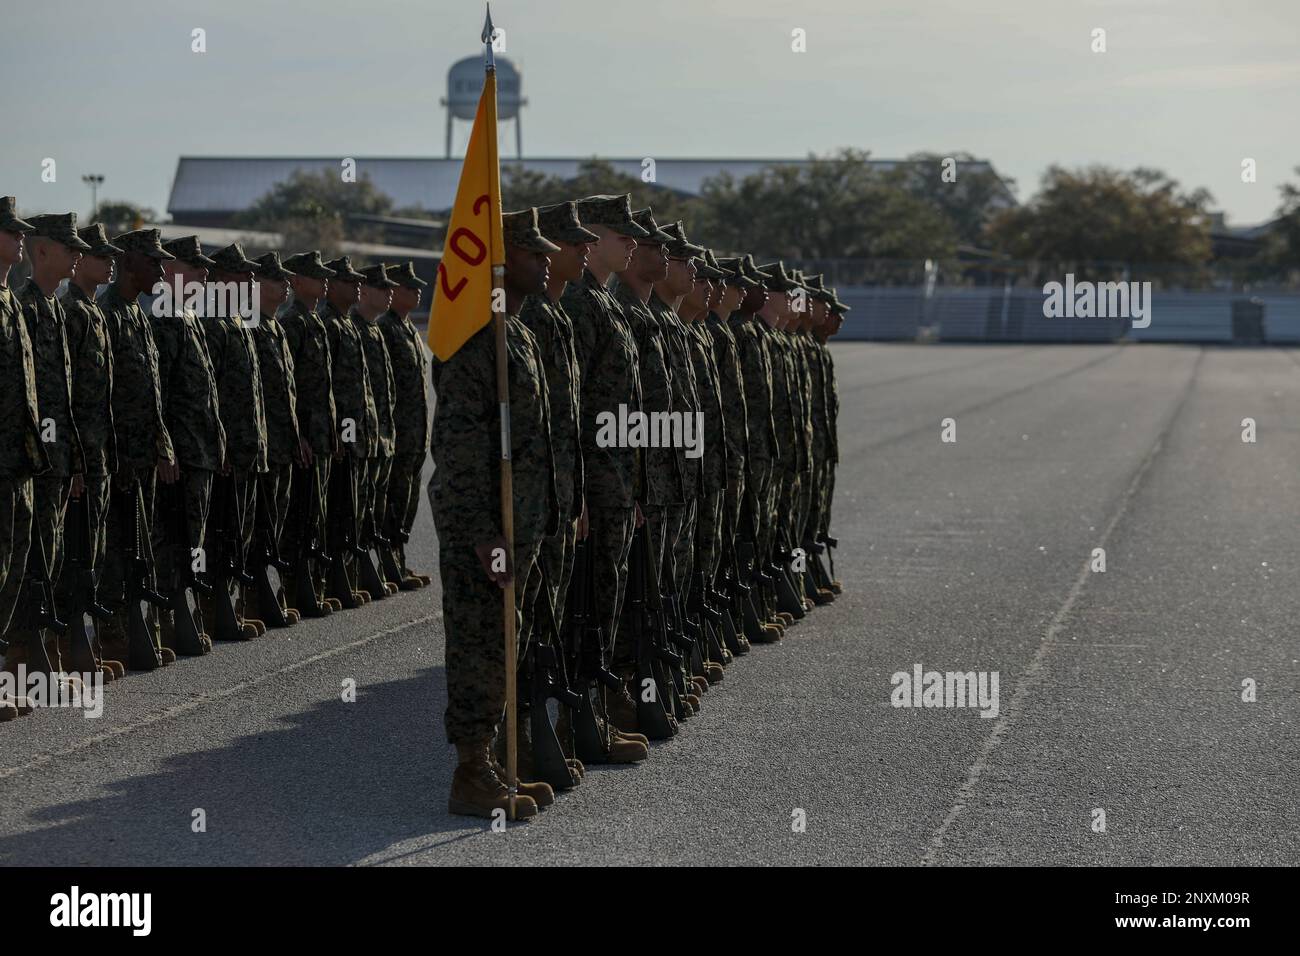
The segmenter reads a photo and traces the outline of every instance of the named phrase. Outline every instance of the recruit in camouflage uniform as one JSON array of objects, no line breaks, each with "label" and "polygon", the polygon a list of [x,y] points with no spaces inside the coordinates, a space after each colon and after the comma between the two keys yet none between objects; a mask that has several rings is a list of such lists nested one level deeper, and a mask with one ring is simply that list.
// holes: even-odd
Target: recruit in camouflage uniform
[{"label": "recruit in camouflage uniform", "polygon": [[431,576],[414,572],[407,566],[405,544],[409,538],[418,510],[421,487],[420,480],[429,442],[430,418],[428,404],[428,362],[423,337],[410,318],[411,311],[419,304],[421,291],[428,284],[414,273],[413,263],[387,266],[386,276],[396,283],[391,306],[379,319],[379,326],[384,336],[392,369],[394,388],[394,451],[388,487],[386,520],[384,530],[398,575],[398,585],[404,590],[411,590],[431,584]]},{"label": "recruit in camouflage uniform", "polygon": [[[276,317],[277,308],[285,302],[293,274],[282,265],[278,253],[270,252],[254,260],[257,264],[254,275],[259,287],[260,319],[251,331],[257,353],[267,430],[267,473],[261,476],[258,486],[258,514],[265,517],[259,532],[270,539],[261,543],[268,554],[280,555],[280,544],[288,514],[294,466],[305,462],[297,413],[298,407],[294,362],[286,330]],[[276,597],[280,608],[261,608],[259,598],[253,602],[252,615],[265,622],[278,621],[279,625],[294,624],[299,618],[299,611],[290,606],[282,578]]]},{"label": "recruit in camouflage uniform", "polygon": [[[157,581],[167,594],[176,594],[188,581],[196,560],[209,546],[207,527],[214,475],[222,468],[226,453],[226,437],[219,413],[218,388],[206,338],[198,316],[183,300],[165,302],[148,293],[140,299],[149,318],[158,354],[160,390],[164,419],[173,443],[179,473],[174,481],[161,481],[156,490],[153,542]],[[204,283],[213,261],[204,254],[195,235],[169,240],[162,248],[172,257],[163,263],[164,280],[174,291],[177,278],[183,283]],[[178,654],[173,609],[159,612],[163,646]],[[207,633],[200,613],[195,623],[198,633]],[[188,653],[198,653],[200,647],[190,647]]]},{"label": "recruit in camouflage uniform", "polygon": [[378,425],[371,379],[366,362],[364,344],[350,313],[360,296],[360,287],[365,277],[352,268],[349,257],[343,256],[325,264],[336,274],[329,280],[326,301],[319,307],[319,314],[328,331],[333,389],[340,456],[334,467],[328,498],[330,552],[342,563],[346,579],[342,575],[328,593],[345,607],[355,607],[370,601],[373,597],[359,587],[357,573],[357,558],[352,549],[360,546],[362,513],[361,488],[369,459],[377,457]]},{"label": "recruit in camouflage uniform", "polygon": [[[684,428],[689,426],[694,434],[702,410],[691,345],[684,326],[671,305],[694,284],[689,259],[692,255],[674,232],[656,227],[656,231],[668,237],[663,248],[664,274],[654,282],[646,306],[658,327],[669,372],[673,411],[680,414]],[[682,628],[694,557],[694,542],[698,504],[702,493],[702,471],[700,458],[688,454],[684,441],[672,449],[681,480],[681,492],[667,509],[661,588],[666,594],[670,615]],[[708,684],[721,679],[722,671],[718,664],[706,661],[704,674],[693,674],[697,692],[687,696],[686,716],[699,707],[698,696],[707,689]],[[647,229],[654,222],[652,210],[646,209],[633,214]]]},{"label": "recruit in camouflage uniform", "polygon": [[534,620],[546,618],[541,606],[533,607],[536,600],[548,601],[557,621],[563,620],[584,498],[584,473],[580,436],[580,377],[572,323],[559,301],[569,280],[580,280],[583,256],[577,258],[575,274],[557,279],[556,259],[569,247],[595,243],[599,237],[579,224],[575,203],[568,202],[538,209],[538,227],[541,235],[558,248],[551,256],[547,291],[527,298],[519,316],[537,340],[547,381],[553,444],[556,464],[556,487],[561,519],[559,533],[544,540],[539,558],[550,594],[540,594],[542,575],[538,575],[525,606]]},{"label": "recruit in camouflage uniform", "polygon": [[[363,346],[376,414],[376,431],[373,456],[367,460],[364,478],[359,487],[360,523],[363,546],[376,551],[381,557],[388,544],[381,527],[388,508],[387,496],[395,449],[395,429],[394,410],[396,403],[394,374],[384,335],[379,325],[379,317],[389,309],[397,283],[387,278],[384,264],[374,264],[359,271],[364,277],[357,305],[353,307],[352,316]],[[384,590],[390,595],[399,589],[400,576],[390,579],[385,576],[392,568],[381,560],[378,570]]]},{"label": "recruit in camouflage uniform", "polygon": [[[17,216],[15,197],[0,197],[0,380],[8,384],[0,392],[0,639],[13,640],[10,626],[24,579],[31,536],[33,477],[47,472],[50,466],[47,449],[41,441],[36,389],[35,359],[22,308],[17,296],[8,288],[8,271],[22,259],[24,235],[31,232],[34,226]],[[0,700],[0,721],[7,721],[32,710],[25,697],[21,696]]]},{"label": "recruit in camouflage uniform", "polygon": [[[726,484],[721,522],[722,541],[720,558],[725,572],[738,573],[739,559],[737,551],[743,500],[746,493],[746,471],[750,457],[748,438],[748,411],[745,398],[745,386],[739,347],[729,319],[749,290],[757,286],[756,281],[745,275],[736,265],[737,260],[719,261],[711,251],[705,253],[705,263],[719,273],[717,286],[710,302],[711,307],[705,322],[705,329],[713,339],[715,361],[721,380],[721,401],[724,420],[724,438],[726,445]],[[741,652],[747,651],[749,644],[742,607],[732,607],[732,622]]]},{"label": "recruit in camouflage uniform", "polygon": [[[612,292],[636,341],[641,387],[641,411],[648,415],[684,410],[674,405],[683,400],[674,390],[672,364],[676,349],[650,308],[654,283],[662,279],[668,266],[664,246],[672,237],[660,230],[649,208],[632,213],[632,219],[646,234],[638,237],[629,267],[617,276]],[[683,484],[681,450],[668,444],[644,449],[646,491],[641,503],[649,545],[647,603],[661,615],[671,614],[667,602],[673,593],[673,552],[684,523],[687,492]],[[635,704],[629,692],[640,690],[634,687],[637,650],[631,619],[624,614],[614,647],[612,670],[629,685],[622,694],[613,695],[608,702],[610,720],[620,731],[633,732],[640,728]],[[695,693],[687,694],[684,716],[692,716],[699,699]],[[668,700],[667,689],[659,688],[659,699]]]},{"label": "recruit in camouflage uniform", "polygon": [[[604,665],[611,661],[628,582],[629,555],[646,486],[645,456],[639,449],[598,443],[597,415],[617,412],[621,404],[633,412],[643,407],[638,348],[631,325],[617,301],[604,285],[609,276],[627,269],[637,240],[649,234],[632,220],[629,196],[601,196],[578,200],[576,209],[581,226],[600,238],[589,250],[587,265],[579,279],[567,285],[559,303],[573,325],[579,384],[580,438],[588,526],[587,549],[595,594],[601,596],[601,604],[593,609],[605,644],[601,651]],[[628,763],[646,759],[649,741],[637,734],[623,734],[613,721],[606,724],[599,713],[605,762]],[[607,708],[610,696],[602,687],[599,693]]]},{"label": "recruit in camouflage uniform", "polygon": [[[173,258],[161,247],[159,230],[142,228],[113,238],[113,245],[125,250],[116,257],[116,276],[95,300],[106,320],[113,351],[114,385],[111,408],[117,437],[118,469],[113,477],[108,516],[104,572],[99,584],[100,603],[115,612],[114,619],[102,628],[104,658],[126,662],[127,639],[125,611],[126,556],[136,545],[126,540],[137,495],[141,501],[141,548],[150,550],[156,474],[173,475],[176,457],[162,411],[158,355],[150,320],[137,300],[163,278],[162,262]],[[154,630],[159,662],[166,664],[176,659],[173,651],[161,646],[159,629]]]},{"label": "recruit in camouflage uniform", "polygon": [[[112,414],[113,373],[111,346],[106,319],[94,300],[96,287],[111,280],[114,257],[124,251],[109,242],[102,223],[79,229],[78,235],[90,248],[83,255],[62,297],[68,348],[72,364],[72,405],[85,463],[84,491],[90,553],[86,557],[93,578],[101,573],[104,562],[111,476],[117,469],[116,435]],[[61,609],[70,606],[77,583],[66,562],[56,590],[56,606]],[[97,620],[93,648],[96,659],[109,668],[104,677],[120,678],[125,672],[125,661],[104,661]],[[60,638],[61,657],[71,651],[69,636]]]},{"label": "recruit in camouflage uniform", "polygon": [[[736,549],[745,573],[766,572],[769,559],[770,501],[782,449],[778,439],[773,414],[773,379],[772,362],[765,334],[766,327],[758,316],[768,300],[767,275],[757,268],[749,255],[733,259],[722,259],[720,264],[752,282],[728,323],[736,342],[742,373],[746,406],[747,440],[746,472],[740,531],[747,541]],[[757,589],[756,605],[761,620],[746,633],[751,641],[769,642],[780,639],[785,622],[777,619],[772,595],[767,587]]]},{"label": "recruit in camouflage uniform", "polygon": [[[251,545],[256,516],[256,496],[260,479],[267,471],[267,440],[265,408],[256,343],[232,296],[227,296],[224,305],[217,300],[216,315],[205,315],[201,320],[218,390],[220,417],[225,431],[227,472],[214,480],[209,526],[215,535],[219,528],[224,540],[210,542],[206,550],[210,554],[217,548],[232,554],[241,569]],[[208,282],[250,288],[257,263],[247,258],[238,242],[214,252]],[[265,633],[265,623],[245,613],[250,590],[232,580],[232,593],[240,592],[236,607],[237,632],[222,635],[206,611],[215,605],[203,599],[208,633],[215,638],[250,639]]]},{"label": "recruit in camouflage uniform", "polygon": [[[327,525],[327,502],[332,460],[338,449],[329,332],[316,310],[334,271],[325,266],[318,250],[289,257],[282,265],[291,272],[292,299],[279,317],[292,356],[297,397],[297,418],[307,464],[295,470],[290,499],[290,512],[281,539],[282,555],[294,568],[282,577],[288,605],[304,616],[318,617],[342,608],[342,603],[325,595],[325,566],[303,553],[314,544],[323,552]],[[311,577],[309,584],[297,580],[299,572]]]},{"label": "recruit in camouflage uniform", "polygon": [[[692,339],[692,354],[703,413],[703,457],[700,461],[704,494],[699,501],[695,536],[696,569],[691,586],[691,612],[702,617],[707,609],[721,611],[714,600],[724,547],[723,536],[724,507],[728,474],[728,450],[727,425],[723,402],[723,378],[717,361],[713,337],[704,324],[715,287],[724,277],[724,273],[710,265],[703,256],[704,249],[688,242],[683,224],[678,221],[673,232],[693,255],[694,279],[691,290],[684,295],[676,309]],[[724,644],[715,649],[722,665],[730,663],[731,651]],[[670,255],[678,248],[670,245]]]},{"label": "recruit in camouflage uniform", "polygon": [[[687,617],[695,627],[701,628],[706,606],[713,607],[710,593],[720,550],[720,522],[725,485],[726,447],[718,370],[713,355],[712,343],[702,324],[710,292],[711,268],[701,258],[705,248],[689,241],[682,221],[662,226],[674,239],[666,248],[669,259],[669,272],[659,287],[668,306],[693,377],[698,426],[694,437],[702,454],[684,459],[695,468],[697,484],[693,500],[693,520],[688,521],[689,536],[678,551],[678,561],[687,565],[679,571],[679,587]],[[731,654],[724,646],[712,647],[704,641],[704,675],[710,684],[723,678],[722,666],[730,662]]]},{"label": "recruit in camouflage uniform", "polygon": [[[504,546],[500,509],[499,436],[494,323],[488,323],[438,367],[432,444],[434,468],[428,491],[439,538],[448,697],[445,721],[448,738],[459,754],[449,802],[450,812],[486,816],[507,805],[508,795],[491,744],[501,726],[505,700],[501,586],[510,572],[493,572],[492,549]],[[526,296],[544,291],[547,251],[556,249],[537,232],[535,209],[524,215],[504,216],[506,317],[514,517],[513,572],[517,612],[543,538],[556,532],[558,520],[546,383],[534,337],[516,316]],[[555,799],[547,784],[520,784],[515,814],[528,818]]]},{"label": "recruit in camouflage uniform", "polygon": [[4,669],[13,673],[24,662],[29,670],[50,667],[55,674],[63,670],[56,636],[49,626],[54,619],[53,589],[60,576],[64,551],[62,534],[69,493],[82,494],[85,463],[72,406],[72,362],[67,348],[66,325],[62,305],[54,294],[60,282],[71,277],[81,254],[91,248],[77,236],[75,214],[31,216],[33,229],[26,241],[33,274],[18,292],[33,351],[41,440],[46,447],[51,468],[33,479],[32,529],[23,584],[11,629]]}]

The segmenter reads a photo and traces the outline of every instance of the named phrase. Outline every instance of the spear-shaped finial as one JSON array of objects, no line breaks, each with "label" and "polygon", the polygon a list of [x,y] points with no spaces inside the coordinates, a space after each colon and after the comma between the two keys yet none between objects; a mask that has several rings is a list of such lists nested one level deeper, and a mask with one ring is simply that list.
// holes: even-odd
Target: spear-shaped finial
[{"label": "spear-shaped finial", "polygon": [[491,20],[490,3],[486,5],[486,15],[485,22],[481,39],[485,45],[485,69],[493,72],[495,68],[494,53],[492,44],[494,33],[494,28]]}]

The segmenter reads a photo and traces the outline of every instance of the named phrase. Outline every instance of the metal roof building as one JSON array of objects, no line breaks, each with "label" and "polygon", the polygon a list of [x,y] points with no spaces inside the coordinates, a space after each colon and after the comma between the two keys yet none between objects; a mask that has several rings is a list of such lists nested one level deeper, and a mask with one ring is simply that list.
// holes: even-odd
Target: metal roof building
[{"label": "metal roof building", "polygon": [[[279,183],[287,180],[296,170],[340,172],[342,157],[180,157],[167,208],[174,222],[221,226],[232,216],[245,210]],[[452,207],[463,161],[459,158],[355,158],[357,177],[365,175],[401,209],[420,209],[430,213],[442,213]],[[808,159],[655,158],[656,185],[687,194],[698,194],[706,180],[725,172],[739,179],[773,165],[807,165]],[[576,176],[580,164],[594,157],[502,160],[502,168],[519,165],[529,170],[566,179]],[[640,178],[642,171],[642,158],[601,158],[620,172]],[[987,161],[958,162],[958,171],[991,171]],[[900,164],[899,160],[871,160],[871,165],[884,172]],[[1008,190],[1005,201],[1015,203]]]}]

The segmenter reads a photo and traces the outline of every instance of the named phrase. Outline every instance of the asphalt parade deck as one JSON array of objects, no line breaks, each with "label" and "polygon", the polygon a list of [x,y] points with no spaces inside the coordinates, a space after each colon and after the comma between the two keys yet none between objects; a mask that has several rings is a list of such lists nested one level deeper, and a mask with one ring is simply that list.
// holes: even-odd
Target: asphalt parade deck
[{"label": "asphalt parade deck", "polygon": [[[930,346],[849,344],[834,346],[841,402],[839,466],[833,522],[843,596],[792,629],[781,644],[754,648],[705,696],[703,712],[639,767],[590,767],[585,782],[533,822],[500,832],[445,812],[453,756],[440,727],[445,699],[438,586],[216,651],[106,688],[104,716],[90,721],[73,710],[45,710],[0,727],[0,862],[7,864],[348,864],[839,863],[1292,864],[1300,863],[1300,639],[1300,352],[1164,346]],[[891,674],[923,671],[998,672],[997,714],[970,707],[893,707]],[[436,574],[436,544],[425,501],[414,537],[412,565]],[[341,700],[346,679],[356,680],[356,702]],[[1245,418],[1255,420],[1256,441],[1242,441]],[[1096,548],[1105,549],[1105,573],[1092,570]],[[957,441],[940,440],[950,417]],[[201,807],[207,832],[191,828]]]}]

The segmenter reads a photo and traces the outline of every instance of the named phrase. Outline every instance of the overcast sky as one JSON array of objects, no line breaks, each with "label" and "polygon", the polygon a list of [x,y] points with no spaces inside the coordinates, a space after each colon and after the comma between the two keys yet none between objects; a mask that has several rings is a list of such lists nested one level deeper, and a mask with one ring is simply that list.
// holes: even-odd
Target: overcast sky
[{"label": "overcast sky", "polygon": [[[798,157],[851,145],[887,159],[922,150],[971,152],[1017,180],[1024,201],[1051,163],[1157,167],[1189,187],[1206,186],[1235,224],[1268,220],[1278,204],[1278,187],[1300,163],[1300,1],[1280,0],[496,0],[492,15],[523,78],[525,152],[531,156]],[[0,35],[0,194],[16,194],[24,212],[86,211],[90,206],[84,172],[107,176],[100,198],[130,199],[164,210],[179,155],[443,156],[445,75],[452,61],[477,53],[484,6],[477,0],[312,0],[186,0],[42,1],[7,6]],[[41,183],[41,161],[56,159],[57,182]],[[192,29],[206,30],[207,52],[191,53]],[[1257,182],[1241,182],[1241,162],[1256,159]],[[790,51],[795,28],[806,30],[807,53]],[[1106,53],[1091,52],[1093,29],[1106,30]],[[503,132],[502,155],[513,154],[514,137]]]}]

